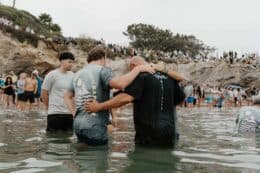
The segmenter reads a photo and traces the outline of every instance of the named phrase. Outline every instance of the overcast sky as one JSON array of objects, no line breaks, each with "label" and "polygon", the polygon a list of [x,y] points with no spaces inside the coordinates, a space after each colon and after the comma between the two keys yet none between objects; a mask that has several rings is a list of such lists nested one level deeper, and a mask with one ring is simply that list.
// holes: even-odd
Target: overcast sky
[{"label": "overcast sky", "polygon": [[[86,34],[97,39],[103,38],[108,42],[123,44],[128,43],[128,39],[121,33],[126,30],[128,24],[137,23],[143,23],[152,24],[161,28],[170,29],[173,33],[190,34],[194,35],[208,45],[216,47],[219,51],[228,50],[234,50],[240,52],[260,52],[260,0],[72,0],[17,0],[16,7],[19,9],[24,9],[29,11],[33,14],[38,16],[41,13],[45,12],[50,14],[53,18],[54,22],[58,23],[63,29],[63,34],[67,36],[78,36],[81,34]],[[3,4],[12,5],[12,0],[0,0]]]}]

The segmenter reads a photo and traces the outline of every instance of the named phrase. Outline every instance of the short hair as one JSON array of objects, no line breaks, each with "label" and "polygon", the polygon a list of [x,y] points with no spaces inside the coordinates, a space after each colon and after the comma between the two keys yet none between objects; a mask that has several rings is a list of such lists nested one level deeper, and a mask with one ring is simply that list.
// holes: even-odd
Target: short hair
[{"label": "short hair", "polygon": [[61,54],[60,52],[59,59],[60,61],[65,60],[69,60],[67,59],[72,60],[74,61],[75,60],[74,55],[70,52],[62,52]]},{"label": "short hair", "polygon": [[88,54],[87,61],[89,63],[92,61],[94,61],[102,59],[106,57],[106,52],[104,48],[100,46],[96,46],[98,47],[94,47],[93,50],[92,48]]}]

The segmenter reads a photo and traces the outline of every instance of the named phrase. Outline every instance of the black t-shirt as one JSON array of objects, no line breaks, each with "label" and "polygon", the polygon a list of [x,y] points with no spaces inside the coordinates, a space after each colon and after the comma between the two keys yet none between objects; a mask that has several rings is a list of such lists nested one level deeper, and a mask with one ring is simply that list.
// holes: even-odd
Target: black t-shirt
[{"label": "black t-shirt", "polygon": [[136,133],[135,140],[137,144],[168,144],[172,143],[175,136],[175,107],[183,101],[185,97],[185,95],[179,86],[178,82],[165,75],[161,73],[157,73],[153,75],[146,73],[142,73],[135,79],[133,83],[126,88],[124,92],[134,97],[134,120]]}]

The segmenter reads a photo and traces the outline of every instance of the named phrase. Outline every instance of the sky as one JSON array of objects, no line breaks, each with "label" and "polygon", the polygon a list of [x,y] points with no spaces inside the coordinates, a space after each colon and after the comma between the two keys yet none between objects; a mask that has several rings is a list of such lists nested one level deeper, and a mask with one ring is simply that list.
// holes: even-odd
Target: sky
[{"label": "sky", "polygon": [[[71,36],[75,37],[83,34],[98,39],[103,38],[108,43],[114,43],[126,45],[129,41],[127,37],[121,33],[126,30],[128,25],[135,23],[144,23],[154,25],[164,29],[169,29],[174,33],[194,35],[208,45],[217,48],[217,52],[232,50],[240,53],[251,52],[260,52],[260,0],[72,0],[16,0],[16,8],[26,10],[37,16],[42,13],[45,12],[51,15],[55,23],[58,23],[62,28],[64,36]],[[0,2],[6,5],[12,5],[12,0],[0,0]]]}]

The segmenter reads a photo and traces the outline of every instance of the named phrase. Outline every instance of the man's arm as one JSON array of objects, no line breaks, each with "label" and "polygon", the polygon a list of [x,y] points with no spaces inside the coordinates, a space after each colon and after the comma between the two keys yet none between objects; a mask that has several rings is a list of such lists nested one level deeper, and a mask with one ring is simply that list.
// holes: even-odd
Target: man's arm
[{"label": "man's arm", "polygon": [[166,70],[169,71],[165,74],[169,75],[169,76],[177,81],[180,81],[187,80],[176,71],[171,68],[170,68]]},{"label": "man's arm", "polygon": [[119,107],[131,102],[134,100],[134,97],[131,96],[125,93],[121,93],[115,97],[105,102],[101,103],[99,103],[96,101],[87,102],[85,105],[87,112],[98,112],[102,110],[106,110]]},{"label": "man's arm", "polygon": [[144,72],[154,73],[155,72],[153,68],[149,65],[141,65],[136,67],[132,70],[132,71],[122,76],[116,77],[115,77],[109,81],[109,85],[111,88],[120,89],[120,90],[124,89],[130,84],[131,84],[138,75],[139,73]]},{"label": "man's arm", "polygon": [[49,92],[47,90],[43,89],[42,88],[41,96],[43,100],[44,106],[45,104],[47,111],[48,109],[49,95]]},{"label": "man's arm", "polygon": [[54,83],[54,81],[51,75],[52,73],[51,71],[45,78],[44,82],[43,80],[42,89],[41,96],[43,100],[43,102],[46,108],[46,110],[48,110],[49,102],[49,95],[51,91],[51,89]]},{"label": "man's arm", "polygon": [[67,104],[68,109],[73,116],[74,117],[76,112],[74,102],[74,92],[70,91],[65,91],[64,95],[64,99],[66,106]]},{"label": "man's arm", "polygon": [[177,72],[171,68],[166,67],[166,65],[164,64],[151,64],[151,65],[155,70],[166,74],[177,81],[181,82],[179,81],[188,80],[186,79]]}]

